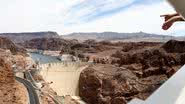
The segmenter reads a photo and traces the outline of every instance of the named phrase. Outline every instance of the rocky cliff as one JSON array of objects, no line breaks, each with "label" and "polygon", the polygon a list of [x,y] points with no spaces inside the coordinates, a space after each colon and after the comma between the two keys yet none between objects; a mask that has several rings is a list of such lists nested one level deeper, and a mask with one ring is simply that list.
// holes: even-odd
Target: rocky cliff
[{"label": "rocky cliff", "polygon": [[182,53],[185,52],[185,41],[169,40],[171,41],[169,41],[162,46],[162,48],[163,48],[168,52],[174,53],[174,52],[178,53]]},{"label": "rocky cliff", "polygon": [[59,37],[59,35],[55,32],[49,31],[47,32],[32,32],[18,33],[0,33],[1,38],[2,37],[6,37],[15,43],[21,43],[32,39],[39,38],[48,38]]},{"label": "rocky cliff", "polygon": [[[118,52],[113,53],[112,56],[107,59],[105,58],[96,62],[97,64],[90,66],[83,71],[80,76],[80,80],[79,84],[80,94],[83,100],[90,104],[125,104],[135,97],[145,100],[160,86],[178,70],[182,66],[185,64],[185,53],[182,48],[183,48],[184,42],[178,41],[170,41],[162,45],[157,43],[156,47],[153,42],[151,45],[138,43],[142,46],[125,49],[126,45],[124,45],[123,49]],[[110,60],[111,58],[116,58],[117,60]],[[109,59],[110,61],[110,63],[106,63],[107,61]],[[166,49],[170,50],[170,54],[167,50]],[[168,48],[165,47],[168,46]]]},{"label": "rocky cliff", "polygon": [[[3,104],[24,104],[28,102],[27,93],[27,91],[25,87],[20,83],[15,80],[14,74],[12,69],[11,68],[11,63],[9,61],[11,60],[7,61],[9,59],[5,59],[1,57],[0,58],[0,86],[1,84],[0,89],[0,103]],[[0,53],[2,54],[1,51]]]},{"label": "rocky cliff", "polygon": [[51,50],[55,51],[64,49],[69,48],[67,47],[73,43],[70,41],[65,40],[60,38],[37,38],[35,39],[34,39],[27,41],[22,44],[23,47],[31,49],[47,50]]},{"label": "rocky cliff", "polygon": [[0,37],[0,48],[4,49],[8,49],[14,54],[19,54],[26,55],[26,50],[23,48],[14,44],[12,41],[7,38],[3,37]]},{"label": "rocky cliff", "polygon": [[12,83],[16,80],[14,80],[14,75],[12,70],[11,69],[11,68],[10,64],[6,63],[4,59],[0,58],[0,83]]}]

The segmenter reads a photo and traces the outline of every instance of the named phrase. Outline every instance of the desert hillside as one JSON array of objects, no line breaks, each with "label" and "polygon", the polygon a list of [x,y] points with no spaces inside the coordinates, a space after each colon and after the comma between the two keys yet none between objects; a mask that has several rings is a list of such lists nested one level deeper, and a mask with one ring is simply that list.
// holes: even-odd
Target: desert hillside
[{"label": "desert hillside", "polygon": [[88,39],[92,39],[100,41],[106,40],[111,41],[120,41],[137,42],[144,41],[153,42],[151,41],[156,42],[165,42],[171,39],[182,39],[182,37],[180,38],[172,36],[166,35],[154,34],[141,32],[133,33],[125,33],[109,32],[104,32],[100,33],[94,32],[90,32],[88,33],[73,33],[66,35],[61,36],[62,38],[67,39],[76,39],[80,41],[83,41]]},{"label": "desert hillside", "polygon": [[50,31],[46,32],[30,32],[16,33],[0,33],[1,38],[2,37],[6,37],[15,43],[20,43],[36,38],[46,38],[59,37],[58,33]]},{"label": "desert hillside", "polygon": [[125,104],[134,98],[138,98],[144,100],[148,98],[151,94],[171,77],[174,73],[178,71],[179,68],[185,64],[184,56],[185,52],[184,47],[179,47],[185,45],[183,41],[170,40],[170,41],[164,44],[160,43],[125,43],[125,45],[122,44],[122,50],[118,50],[118,51],[111,54],[101,55],[103,54],[95,54],[98,56],[93,57],[93,61],[97,64],[90,66],[84,70],[81,74],[79,83],[80,91],[80,95],[82,99],[90,104]]},{"label": "desert hillside", "polygon": [[0,48],[2,49],[9,50],[14,54],[19,54],[26,55],[26,50],[22,47],[18,46],[18,45],[13,43],[10,39],[4,37],[0,37]]}]

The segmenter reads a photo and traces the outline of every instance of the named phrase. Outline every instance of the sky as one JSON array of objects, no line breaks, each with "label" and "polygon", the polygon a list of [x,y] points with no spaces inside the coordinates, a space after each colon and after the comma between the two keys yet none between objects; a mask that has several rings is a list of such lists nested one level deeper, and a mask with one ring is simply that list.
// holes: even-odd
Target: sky
[{"label": "sky", "polygon": [[161,26],[163,23],[163,18],[160,17],[161,14],[175,13],[174,9],[168,4],[166,0],[0,0],[0,8],[1,6],[0,13],[0,33],[9,32],[26,32],[49,31],[55,31],[62,35],[63,35],[75,32],[105,32],[109,31],[114,32],[129,32],[129,33],[142,31],[143,32],[160,34],[180,36],[178,35],[185,35],[184,31],[185,27],[185,23],[175,23],[173,27],[166,31],[162,30]]}]

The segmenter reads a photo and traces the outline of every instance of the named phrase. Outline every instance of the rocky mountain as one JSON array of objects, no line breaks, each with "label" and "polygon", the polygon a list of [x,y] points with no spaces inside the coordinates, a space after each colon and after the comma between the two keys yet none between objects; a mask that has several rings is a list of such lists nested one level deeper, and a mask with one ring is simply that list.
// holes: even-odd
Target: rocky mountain
[{"label": "rocky mountain", "polygon": [[121,40],[136,39],[143,39],[148,38],[153,39],[151,38],[163,39],[167,39],[176,38],[174,37],[173,37],[165,35],[151,34],[142,32],[132,33],[124,33],[110,32],[96,33],[98,32],[94,32],[90,33],[74,33],[67,35],[61,36],[65,39],[72,39],[83,40],[81,41],[89,39],[100,40]]},{"label": "rocky mountain", "polygon": [[67,49],[70,44],[71,46],[72,42],[70,41],[59,38],[37,38],[35,39],[34,39],[27,41],[22,44],[21,45],[26,48],[32,49],[47,50],[51,50],[55,51],[65,49]]},{"label": "rocky mountain", "polygon": [[59,37],[59,35],[55,32],[49,31],[47,32],[31,32],[17,33],[0,33],[1,38],[2,37],[6,37],[16,43],[22,43],[22,42],[37,38],[48,38]]},{"label": "rocky mountain", "polygon": [[24,55],[26,54],[26,50],[23,48],[19,46],[18,46],[15,44],[9,39],[5,37],[0,37],[0,48],[4,49],[8,49],[14,54],[23,54],[21,55],[25,54]]},{"label": "rocky mountain", "polygon": [[181,41],[171,40],[163,44],[159,43],[156,44],[152,43],[135,43],[135,45],[132,43],[127,43],[127,44],[132,44],[133,48],[125,49],[126,43],[123,48],[123,49],[118,52],[112,54],[112,57],[119,60],[110,60],[111,58],[96,59],[94,65],[91,65],[82,71],[80,75],[79,84],[79,94],[81,98],[89,104],[126,104],[134,98],[138,98],[144,100],[145,100],[164,83],[176,72],[184,65],[185,61],[185,52],[184,45],[185,47],[185,42]]},{"label": "rocky mountain", "polygon": [[170,53],[171,51],[171,53],[175,52],[184,53],[185,51],[185,41],[169,40],[171,41],[168,41],[165,45],[164,43],[163,47],[166,51]]}]

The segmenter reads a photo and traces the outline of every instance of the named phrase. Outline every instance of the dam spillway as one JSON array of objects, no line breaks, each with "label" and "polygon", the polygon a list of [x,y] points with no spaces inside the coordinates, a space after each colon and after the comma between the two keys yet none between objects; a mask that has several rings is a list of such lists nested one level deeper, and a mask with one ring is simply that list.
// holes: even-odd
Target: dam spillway
[{"label": "dam spillway", "polygon": [[75,62],[62,62],[58,63],[53,63],[41,64],[41,68],[40,73],[47,82],[52,82],[50,81],[54,82],[50,85],[53,90],[56,91],[59,96],[71,95],[72,96],[78,96],[79,94],[79,88],[78,86],[80,74],[85,68],[89,66],[89,63]]}]

